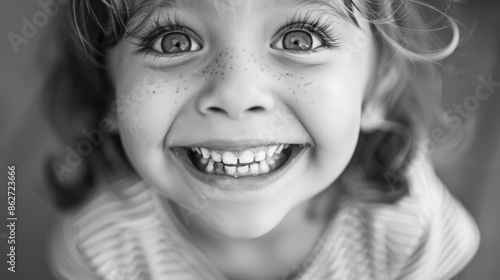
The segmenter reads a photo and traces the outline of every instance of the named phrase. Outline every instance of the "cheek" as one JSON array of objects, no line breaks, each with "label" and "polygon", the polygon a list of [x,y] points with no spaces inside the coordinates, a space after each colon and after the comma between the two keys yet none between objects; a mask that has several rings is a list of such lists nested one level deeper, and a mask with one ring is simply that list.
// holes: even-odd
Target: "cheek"
[{"label": "cheek", "polygon": [[116,93],[116,112],[119,131],[126,154],[136,171],[150,184],[156,186],[163,186],[162,190],[168,197],[182,198],[193,197],[188,188],[180,188],[175,186],[183,185],[179,170],[165,167],[169,165],[169,158],[165,156],[165,149],[164,145],[165,137],[172,124],[184,106],[188,106],[191,94],[190,90],[189,81],[184,79],[180,82],[172,83],[167,78],[161,79],[146,72],[132,71],[123,74],[121,80],[117,80]]},{"label": "cheek", "polygon": [[180,105],[184,103],[187,95],[185,93],[188,89],[187,85],[182,85],[183,89],[181,92],[179,82],[175,85],[164,78],[157,75],[156,76],[145,71],[141,72],[128,71],[123,73],[121,81],[117,80],[115,108],[120,132],[124,145],[133,151],[138,149],[143,151],[152,148],[161,148],[165,134],[175,118],[176,114],[180,109]]},{"label": "cheek", "polygon": [[341,70],[337,65],[318,69],[306,76],[299,76],[294,83],[291,102],[293,109],[314,140],[315,147],[311,166],[323,176],[332,176],[341,172],[350,161],[356,145],[360,129],[361,107],[367,79],[361,75],[354,75],[357,69],[348,65]]},{"label": "cheek", "polygon": [[364,91],[364,86],[360,85],[360,81],[356,81],[347,75],[341,74],[337,75],[332,71],[328,71],[329,75],[315,75],[313,79],[305,78],[302,83],[296,83],[295,89],[292,93],[294,96],[294,109],[301,120],[315,138],[323,139],[324,137],[337,138],[333,135],[341,135],[350,132],[358,133],[361,111],[362,99]]},{"label": "cheek", "polygon": [[346,86],[341,86],[331,80],[333,83],[318,83],[315,88],[311,85],[312,89],[308,94],[314,96],[314,98],[308,98],[301,103],[303,104],[299,110],[304,117],[301,117],[312,136],[315,141],[316,147],[316,156],[321,162],[330,161],[334,158],[342,164],[349,159],[354,149],[360,129],[361,103],[361,91],[356,92],[352,87]]}]

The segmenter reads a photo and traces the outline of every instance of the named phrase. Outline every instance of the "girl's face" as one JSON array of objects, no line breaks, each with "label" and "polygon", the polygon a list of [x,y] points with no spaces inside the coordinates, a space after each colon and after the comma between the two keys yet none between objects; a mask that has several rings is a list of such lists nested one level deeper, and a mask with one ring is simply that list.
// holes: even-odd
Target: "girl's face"
[{"label": "girl's face", "polygon": [[281,1],[277,0],[227,1],[186,0],[182,1],[162,1],[135,36],[126,37],[109,52],[110,72],[116,88],[118,126],[127,155],[138,172],[157,191],[186,209],[186,221],[201,220],[213,230],[231,237],[258,237],[272,230],[291,209],[314,196],[332,184],[347,165],[354,151],[360,127],[363,97],[370,91],[374,65],[374,44],[367,25],[362,19],[356,25],[338,1]]}]

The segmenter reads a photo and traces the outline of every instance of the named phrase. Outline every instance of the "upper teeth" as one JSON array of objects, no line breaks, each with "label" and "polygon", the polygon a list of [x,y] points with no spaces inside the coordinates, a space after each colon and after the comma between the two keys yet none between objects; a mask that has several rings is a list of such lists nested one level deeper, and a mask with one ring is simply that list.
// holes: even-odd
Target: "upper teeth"
[{"label": "upper teeth", "polygon": [[275,145],[255,148],[245,150],[241,152],[228,151],[214,150],[210,150],[206,148],[201,148],[195,147],[191,149],[201,155],[205,159],[209,159],[209,158],[215,162],[222,162],[227,165],[248,164],[254,162],[260,162],[264,160],[266,156],[270,158],[274,156],[275,153],[280,154],[282,150],[288,148],[290,144],[283,144],[279,145]]}]

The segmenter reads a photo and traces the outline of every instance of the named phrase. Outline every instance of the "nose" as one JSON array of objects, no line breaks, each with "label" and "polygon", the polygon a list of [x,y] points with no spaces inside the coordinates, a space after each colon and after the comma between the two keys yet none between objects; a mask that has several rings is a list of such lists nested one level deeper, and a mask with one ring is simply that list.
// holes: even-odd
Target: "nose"
[{"label": "nose", "polygon": [[240,119],[250,115],[260,114],[272,111],[275,105],[274,97],[270,91],[266,91],[259,82],[258,77],[250,77],[250,75],[245,75],[241,73],[234,73],[223,77],[214,78],[207,89],[199,95],[196,106],[198,111],[205,116],[223,116],[232,119]]}]

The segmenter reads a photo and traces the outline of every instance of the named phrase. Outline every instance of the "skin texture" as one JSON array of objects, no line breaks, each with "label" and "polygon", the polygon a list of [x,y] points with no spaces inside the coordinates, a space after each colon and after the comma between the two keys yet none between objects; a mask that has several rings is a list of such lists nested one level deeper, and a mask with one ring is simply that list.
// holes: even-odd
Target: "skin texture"
[{"label": "skin texture", "polygon": [[[138,40],[130,37],[123,40],[109,52],[110,75],[115,85],[118,104],[129,104],[117,109],[117,121],[126,153],[136,170],[157,192],[181,206],[189,215],[185,222],[214,233],[220,238],[261,240],[279,230],[285,223],[287,229],[299,228],[305,224],[303,205],[333,183],[347,165],[354,151],[363,117],[362,105],[372,88],[375,64],[375,46],[367,24],[361,20],[359,27],[337,15],[325,12],[314,5],[285,4],[280,1],[240,1],[236,4],[214,1],[186,1],[170,10],[157,9],[150,20],[161,22],[165,15],[174,13],[201,40],[200,49],[181,56],[136,53]],[[310,144],[309,148],[305,150],[287,172],[264,188],[246,191],[222,190],[213,186],[209,180],[204,181],[194,178],[179,161],[169,148],[177,146],[186,146],[205,141],[212,143],[273,142]],[[334,50],[322,49],[307,53],[294,53],[271,46],[279,40],[275,35],[293,15],[308,12],[313,18],[321,15],[322,19],[330,24],[338,43]],[[318,224],[302,234],[295,236],[307,245],[296,254],[299,260],[311,247],[325,224]]]}]

